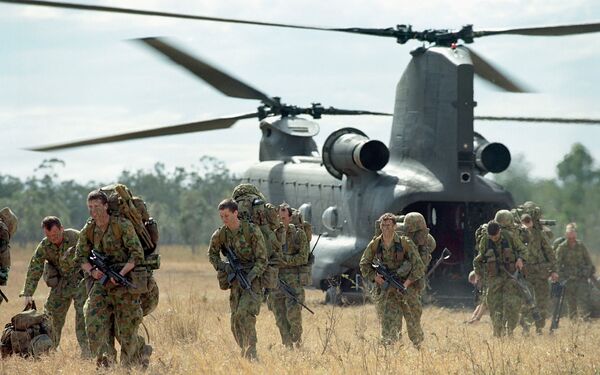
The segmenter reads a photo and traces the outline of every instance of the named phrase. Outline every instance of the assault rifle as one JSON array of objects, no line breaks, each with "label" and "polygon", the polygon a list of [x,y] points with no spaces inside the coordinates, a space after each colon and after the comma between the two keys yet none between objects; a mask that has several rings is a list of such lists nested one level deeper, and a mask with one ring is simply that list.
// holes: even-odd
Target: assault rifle
[{"label": "assault rifle", "polygon": [[91,254],[88,258],[91,265],[95,268],[101,271],[104,275],[99,281],[102,285],[106,285],[110,278],[114,279],[117,284],[132,288],[137,289],[137,286],[132,283],[118,272],[113,270],[107,260],[107,257],[100,254],[95,250],[91,250]]},{"label": "assault rifle", "polygon": [[372,263],[372,267],[376,272],[382,276],[385,282],[382,287],[384,289],[391,287],[398,289],[401,294],[406,293],[406,288],[401,280],[380,261],[379,259],[375,258]]},{"label": "assault rifle", "polygon": [[539,321],[544,320],[539,310],[536,305],[534,296],[522,275],[518,269],[514,274],[509,273],[503,266],[502,268],[517,284],[521,290],[525,299],[526,303],[532,310],[532,316],[535,321]]},{"label": "assault rifle", "polygon": [[1,289],[0,291],[0,302],[1,304],[2,300],[6,301],[8,303],[9,301],[7,297],[2,291]]},{"label": "assault rifle", "polygon": [[444,248],[439,258],[438,259],[427,273],[425,277],[427,279],[431,276],[437,267],[439,267],[443,261],[449,258],[453,254],[446,248]]},{"label": "assault rifle", "polygon": [[553,314],[551,319],[550,332],[552,332],[559,327],[559,323],[563,305],[566,286],[568,279],[558,282],[553,282],[551,285],[551,296],[554,300]]},{"label": "assault rifle", "polygon": [[287,297],[291,299],[296,303],[297,303],[304,308],[314,315],[314,311],[313,311],[298,299],[298,297],[292,287],[281,279],[279,279],[278,282],[279,288]]},{"label": "assault rifle", "polygon": [[222,247],[222,253],[227,257],[228,263],[231,268],[231,272],[228,273],[227,281],[231,284],[233,280],[237,279],[242,289],[249,291],[252,295],[256,294],[252,291],[251,283],[244,272],[239,260],[235,253],[228,246],[224,245]]}]

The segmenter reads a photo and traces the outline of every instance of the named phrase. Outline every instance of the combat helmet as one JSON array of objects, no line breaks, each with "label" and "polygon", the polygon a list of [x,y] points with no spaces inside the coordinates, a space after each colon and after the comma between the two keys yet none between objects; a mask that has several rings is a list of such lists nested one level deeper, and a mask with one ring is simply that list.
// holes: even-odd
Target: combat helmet
[{"label": "combat helmet", "polygon": [[499,210],[496,214],[494,218],[495,221],[503,227],[507,227],[513,225],[514,223],[514,217],[512,213],[508,210],[502,209],[504,210]]},{"label": "combat helmet", "polygon": [[30,344],[32,353],[35,358],[39,358],[41,355],[46,354],[52,349],[53,345],[52,339],[46,334],[41,334],[36,336],[31,340]]},{"label": "combat helmet", "polygon": [[18,223],[18,219],[16,215],[14,213],[9,207],[6,207],[1,210],[0,211],[0,221],[4,222],[6,225],[8,229],[10,237],[12,237],[15,233],[17,229]]},{"label": "combat helmet", "polygon": [[427,229],[427,225],[425,219],[421,213],[415,212],[409,212],[404,218],[404,228],[407,233],[415,232],[421,230]]},{"label": "combat helmet", "polygon": [[237,201],[240,197],[247,195],[255,195],[259,197],[263,200],[265,200],[264,195],[259,191],[257,187],[251,184],[247,183],[243,183],[238,185],[234,188],[232,195],[232,198]]}]

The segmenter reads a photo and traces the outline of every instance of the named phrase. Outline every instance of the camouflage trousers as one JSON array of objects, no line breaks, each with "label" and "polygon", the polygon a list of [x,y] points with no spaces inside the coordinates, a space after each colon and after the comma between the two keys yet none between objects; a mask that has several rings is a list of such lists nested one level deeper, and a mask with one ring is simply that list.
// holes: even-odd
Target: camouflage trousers
[{"label": "camouflage trousers", "polygon": [[591,287],[586,279],[582,278],[574,278],[567,281],[565,292],[565,302],[567,303],[569,314],[569,318],[573,320],[579,317],[583,319],[589,319],[591,314],[591,302],[590,289]]},{"label": "camouflage trousers", "polygon": [[52,325],[52,341],[55,346],[59,345],[61,338],[61,333],[64,326],[67,313],[72,301],[75,309],[75,325],[76,337],[83,357],[90,357],[90,349],[85,324],[85,319],[83,310],[87,295],[84,281],[75,275],[67,279],[63,279],[57,287],[51,289],[44,307],[45,311],[51,319]]},{"label": "camouflage trousers", "polygon": [[[269,307],[273,312],[284,346],[290,347],[301,342],[302,332],[302,317],[301,313],[302,309],[301,305],[289,298],[279,289],[270,291],[269,298]],[[300,302],[304,304],[305,296],[304,289],[300,282],[300,278],[298,274],[290,273],[285,274],[280,272],[279,277],[292,288],[294,293]]]},{"label": "camouflage trousers", "polygon": [[424,338],[420,321],[422,313],[422,307],[420,299],[420,290],[415,287],[409,287],[403,295],[396,289],[391,287],[384,291],[378,286],[373,289],[373,295],[376,306],[377,314],[381,324],[381,336],[384,343],[393,343],[399,340],[401,336],[402,324],[402,317],[406,322],[408,336],[414,346],[419,347]]},{"label": "camouflage trousers", "polygon": [[523,306],[521,312],[521,323],[527,331],[529,326],[535,324],[536,330],[540,334],[545,325],[548,317],[548,313],[550,306],[550,286],[548,280],[548,273],[545,268],[538,270],[534,268],[529,268],[527,276],[527,280],[529,287],[535,298],[535,302],[542,318],[542,319],[536,322],[533,318],[533,309],[525,304]]},{"label": "camouflage trousers", "polygon": [[519,314],[522,304],[522,299],[521,292],[518,288],[518,286],[514,280],[508,278],[508,276],[502,276],[498,277],[490,277],[487,281],[487,285],[486,302],[489,309],[492,322],[494,336],[499,337],[512,334],[519,320]]},{"label": "camouflage trousers", "polygon": [[230,298],[229,298],[231,314],[230,318],[231,328],[234,337],[241,350],[241,355],[252,360],[257,357],[256,346],[257,342],[256,327],[256,318],[260,311],[260,307],[262,300],[262,290],[258,281],[254,280],[252,284],[253,293],[243,290],[236,281],[230,291]]},{"label": "camouflage trousers", "polygon": [[126,366],[135,365],[140,363],[139,355],[142,351],[144,343],[137,334],[139,326],[142,320],[142,311],[139,295],[132,294],[124,287],[107,284],[106,287],[95,281],[91,289],[88,299],[84,307],[86,327],[92,354],[96,356],[97,361],[99,362],[110,353],[106,353],[107,343],[111,333],[111,329],[118,327],[116,331],[121,347],[121,364]]},{"label": "camouflage trousers", "polygon": [[[155,279],[151,275],[148,280],[148,292],[140,295],[142,313],[144,317],[153,312],[157,307],[159,300],[159,289]],[[113,322],[106,345],[105,352],[108,358],[112,362],[116,362],[117,356],[117,351],[115,347],[115,338],[118,342],[119,335],[115,333],[118,328],[114,323],[114,314],[112,317],[112,322]],[[143,349],[145,342],[145,338],[137,333],[138,339],[143,345],[139,346]],[[142,356],[141,352],[138,356]]]}]

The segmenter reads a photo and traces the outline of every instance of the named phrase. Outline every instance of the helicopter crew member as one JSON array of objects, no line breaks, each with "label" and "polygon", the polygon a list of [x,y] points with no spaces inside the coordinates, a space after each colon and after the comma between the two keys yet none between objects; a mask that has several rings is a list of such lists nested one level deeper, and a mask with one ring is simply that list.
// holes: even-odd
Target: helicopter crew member
[{"label": "helicopter crew member", "polygon": [[[16,216],[9,207],[4,207],[0,212],[0,286],[6,285],[8,280],[8,274],[11,266],[10,251],[10,247],[9,245],[11,237],[15,234],[17,228],[18,220]],[[4,301],[0,298],[0,304]]]},{"label": "helicopter crew member", "polygon": [[585,245],[582,241],[577,239],[576,223],[571,223],[566,226],[565,237],[567,238],[558,247],[556,251],[557,263],[561,278],[568,280],[566,286],[565,293],[565,297],[569,310],[569,317],[573,320],[578,316],[585,320],[589,319],[591,312],[591,307],[590,286],[588,282],[589,278],[594,277],[595,268]]},{"label": "helicopter crew member", "polygon": [[[528,214],[524,215],[522,221],[527,233],[527,263],[526,267],[527,273],[527,280],[533,289],[536,305],[541,315],[542,319],[535,321],[536,333],[541,334],[548,316],[548,311],[550,304],[550,288],[548,282],[549,277],[553,283],[558,281],[559,276],[556,271],[556,257],[540,223],[541,213],[540,208],[534,205]],[[532,311],[528,311],[524,316],[525,320],[525,324],[529,324],[533,320],[532,315]]]},{"label": "helicopter crew member", "polygon": [[[232,199],[225,199],[218,206],[219,214],[224,225],[213,233],[208,251],[209,260],[218,272],[219,284],[222,289],[230,289],[231,329],[234,337],[241,349],[241,354],[248,359],[257,360],[256,346],[257,342],[256,327],[256,318],[259,313],[262,300],[262,288],[260,280],[267,266],[267,252],[264,238],[258,226],[247,221],[238,219],[238,204]],[[223,261],[220,255],[224,246],[228,246],[236,256],[245,272],[247,278],[251,285],[250,291],[243,289],[236,277],[230,284],[226,275],[232,272],[231,265]]]},{"label": "helicopter crew member", "polygon": [[[285,231],[282,252],[282,260],[279,269],[279,279],[290,286],[297,299],[303,304],[305,299],[304,285],[308,284],[307,275],[304,271],[309,259],[309,246],[305,232],[302,228],[291,224],[293,210],[286,202],[279,206],[279,214]],[[300,345],[302,333],[302,306],[287,296],[279,288],[270,292],[269,300],[284,345],[289,348]]]},{"label": "helicopter crew member", "polygon": [[[406,318],[407,330],[410,340],[418,348],[423,340],[423,333],[420,323],[422,308],[420,300],[420,288],[414,283],[425,275],[425,267],[415,245],[408,237],[395,233],[396,219],[392,213],[385,213],[379,218],[382,234],[376,237],[369,243],[362,256],[360,263],[360,270],[364,278],[375,283],[372,294],[380,321],[382,340],[383,344],[392,344],[400,339],[402,324],[402,316]],[[384,278],[371,267],[375,258],[400,278],[407,289],[403,294],[398,289],[391,287],[385,288]]]},{"label": "helicopter crew member", "polygon": [[87,296],[85,285],[81,271],[71,260],[74,255],[75,247],[79,237],[79,231],[72,229],[64,229],[59,218],[54,216],[47,216],[42,221],[41,225],[46,237],[38,244],[30,261],[23,290],[19,296],[25,297],[26,306],[33,302],[33,296],[40,278],[44,273],[44,279],[50,290],[45,306],[45,311],[52,320],[52,340],[55,347],[59,345],[62,331],[67,313],[72,300],[75,310],[76,337],[83,357],[90,357],[88,338],[86,333],[83,309]]},{"label": "helicopter crew member", "polygon": [[[109,359],[106,352],[107,343],[112,328],[118,334],[118,338],[121,345],[121,364],[127,366],[147,363],[148,359],[144,343],[137,334],[139,326],[142,320],[142,312],[139,294],[131,292],[129,288],[117,284],[112,280],[105,285],[95,282],[92,286],[84,308],[86,328],[88,335],[91,353],[96,356],[97,366],[109,366]],[[143,249],[132,223],[123,217],[110,216],[108,212],[108,198],[101,190],[94,190],[87,196],[87,204],[91,217],[80,232],[76,255],[84,271],[96,280],[100,280],[104,275],[100,270],[94,269],[88,260],[93,248],[100,254],[109,258],[113,266],[121,267],[119,273],[124,276],[144,261]],[[88,230],[93,233],[93,242],[88,239]]]},{"label": "helicopter crew member", "polygon": [[501,229],[500,225],[495,221],[490,221],[487,226],[487,236],[483,237],[478,247],[479,252],[473,261],[473,267],[476,274],[475,283],[485,276],[486,291],[486,303],[490,311],[494,336],[499,337],[512,334],[518,322],[520,308],[522,303],[522,298],[517,284],[507,273],[514,273],[516,269],[523,270],[525,253],[521,246],[516,245],[514,237],[506,231]]}]

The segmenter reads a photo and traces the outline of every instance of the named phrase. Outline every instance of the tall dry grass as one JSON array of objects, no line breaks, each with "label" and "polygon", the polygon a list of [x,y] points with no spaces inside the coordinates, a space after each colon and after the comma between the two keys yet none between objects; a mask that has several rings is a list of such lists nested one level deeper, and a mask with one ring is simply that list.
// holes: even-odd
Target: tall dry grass
[{"label": "tall dry grass", "polygon": [[[155,350],[147,373],[154,374],[234,374],[245,373],[268,374],[431,374],[435,373],[450,374],[542,374],[554,373],[583,374],[600,373],[600,322],[573,324],[565,319],[555,335],[523,337],[519,331],[510,339],[492,338],[489,316],[476,326],[467,326],[461,323],[470,316],[470,311],[452,310],[435,307],[424,308],[423,323],[426,339],[421,350],[413,349],[405,334],[402,344],[386,348],[379,344],[379,327],[373,306],[336,307],[322,305],[323,293],[313,290],[307,290],[307,303],[317,315],[304,314],[304,348],[290,351],[282,346],[272,313],[263,304],[257,325],[260,362],[252,363],[242,359],[230,331],[228,293],[218,289],[215,273],[204,255],[191,256],[186,249],[175,247],[163,248],[163,268],[155,274],[161,290],[161,301],[156,311],[144,320]],[[37,361],[13,357],[0,362],[0,374],[70,374],[95,372],[95,363],[81,360],[74,333],[74,314],[70,310],[60,350]],[[11,302],[0,305],[0,323],[4,323],[22,308],[22,300],[16,297],[23,283],[31,249],[13,249],[13,264],[8,287],[3,288]],[[40,305],[45,301],[47,289],[42,282],[34,296]],[[117,366],[101,373],[120,374],[125,371]],[[142,369],[133,369],[131,373],[141,373]]]}]

